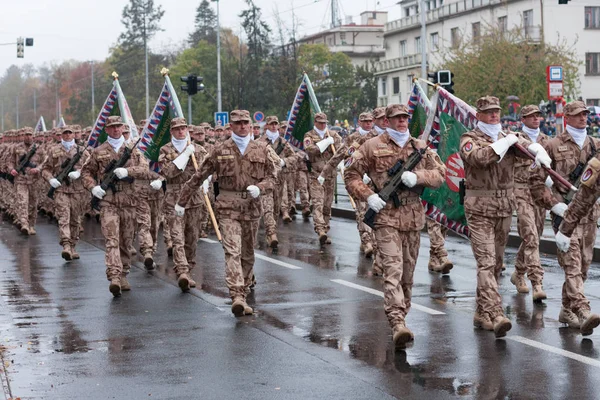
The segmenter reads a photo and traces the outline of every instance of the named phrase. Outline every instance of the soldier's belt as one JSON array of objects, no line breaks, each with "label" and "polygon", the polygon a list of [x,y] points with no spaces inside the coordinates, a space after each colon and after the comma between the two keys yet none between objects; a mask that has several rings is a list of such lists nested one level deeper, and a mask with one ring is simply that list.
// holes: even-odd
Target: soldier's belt
[{"label": "soldier's belt", "polygon": [[407,197],[399,198],[399,203],[401,206],[406,205],[412,204],[416,203],[420,201],[420,197],[416,196],[410,196],[412,197]]},{"label": "soldier's belt", "polygon": [[246,199],[251,198],[251,197],[247,191],[243,191],[241,192],[237,191],[233,191],[220,189],[219,191],[219,195],[218,196],[220,200],[225,198],[238,199]]},{"label": "soldier's belt", "polygon": [[[480,190],[466,189],[465,197],[488,197],[499,198],[508,197],[513,194],[513,189],[495,190]],[[527,187],[527,185],[524,186]]]}]

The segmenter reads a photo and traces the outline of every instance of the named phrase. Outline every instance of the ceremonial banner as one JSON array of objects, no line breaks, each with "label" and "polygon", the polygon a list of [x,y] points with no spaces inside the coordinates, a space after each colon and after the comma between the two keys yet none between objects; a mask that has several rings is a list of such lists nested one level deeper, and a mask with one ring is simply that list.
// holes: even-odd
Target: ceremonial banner
[{"label": "ceremonial banner", "polygon": [[419,84],[417,78],[413,82],[413,89],[408,101],[409,117],[409,129],[411,136],[416,138],[420,137],[425,129],[428,117],[432,111],[432,104],[423,89]]},{"label": "ceremonial banner", "polygon": [[88,146],[94,148],[106,141],[107,135],[105,129],[105,125],[106,121],[109,116],[121,116],[122,122],[129,127],[131,140],[135,139],[139,137],[136,125],[131,113],[125,97],[119,83],[117,74],[113,71],[113,86],[101,109],[88,139]]},{"label": "ceremonial banner", "polygon": [[304,135],[314,127],[314,118],[315,114],[321,112],[318,102],[315,95],[310,81],[306,73],[305,73],[294,100],[287,123],[287,127],[284,138],[297,148],[303,150],[303,143]]},{"label": "ceremonial banner", "polygon": [[46,126],[43,116],[40,116],[40,117],[36,125],[34,132],[43,132],[47,131]]},{"label": "ceremonial banner", "polygon": [[170,142],[171,138],[170,131],[170,123],[173,118],[180,117],[184,117],[178,98],[168,75],[168,70],[164,69],[160,72],[165,76],[165,83],[153,110],[144,127],[142,133],[142,138],[138,147],[150,162],[150,168],[156,171],[160,168],[158,164],[159,153],[162,146]]},{"label": "ceremonial banner", "polygon": [[64,120],[63,116],[61,116],[57,125],[56,128],[61,128],[66,126],[65,120]]}]

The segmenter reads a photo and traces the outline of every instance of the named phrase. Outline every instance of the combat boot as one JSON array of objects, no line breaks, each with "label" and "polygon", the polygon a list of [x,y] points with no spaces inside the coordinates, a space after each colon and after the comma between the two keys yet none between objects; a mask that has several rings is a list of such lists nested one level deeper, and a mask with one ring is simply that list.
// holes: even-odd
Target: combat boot
[{"label": "combat boot", "polygon": [[485,330],[489,331],[493,331],[494,329],[494,325],[491,320],[488,313],[476,311],[473,319],[473,323],[474,327]]},{"label": "combat boot", "polygon": [[65,244],[61,253],[61,257],[65,260],[67,261],[71,261],[73,258],[71,248],[68,244]]},{"label": "combat boot", "polygon": [[249,305],[245,303],[244,308],[244,315],[252,315],[254,312],[253,308],[249,306]]},{"label": "combat boot", "polygon": [[396,350],[401,350],[406,348],[406,344],[414,340],[414,336],[412,332],[406,327],[404,321],[395,325],[393,329],[393,340],[394,346]]},{"label": "combat boot", "polygon": [[569,328],[580,329],[580,323],[578,317],[569,309],[567,309],[563,307],[561,307],[561,309],[559,313],[558,320],[561,323],[567,324]]},{"label": "combat boot", "polygon": [[303,209],[302,214],[304,221],[309,221],[310,213],[311,215],[310,209],[306,208],[307,209]]},{"label": "combat boot", "polygon": [[154,269],[154,262],[153,257],[151,252],[145,252],[144,257],[144,265],[146,270],[149,271]]},{"label": "combat boot", "polygon": [[21,225],[20,230],[23,235],[27,235],[27,236],[29,235],[29,231],[28,227],[24,226],[22,226]]},{"label": "combat boot", "polygon": [[292,222],[292,219],[289,214],[285,213],[283,215],[283,222],[286,224],[288,224]]},{"label": "combat boot", "polygon": [[319,241],[321,245],[325,245],[328,240],[328,237],[326,233],[324,232],[320,232],[319,235]]},{"label": "combat boot", "polygon": [[433,256],[431,254],[429,259],[428,266],[428,270],[431,272],[439,272],[437,271],[439,268],[439,262],[436,256]]},{"label": "combat boot", "polygon": [[374,250],[372,244],[369,242],[367,242],[364,246],[364,251],[365,257],[370,258],[372,257]]},{"label": "combat boot", "polygon": [[30,229],[29,227],[28,234],[31,236],[36,235],[36,231],[32,226]]},{"label": "combat boot", "polygon": [[119,277],[115,277],[111,279],[111,282],[109,286],[109,291],[114,295],[112,296],[117,297],[121,295],[121,285],[120,287],[121,280]]},{"label": "combat boot", "polygon": [[245,307],[247,306],[244,300],[240,298],[237,298],[233,300],[233,301],[231,309],[233,314],[237,317],[240,317],[244,315]]},{"label": "combat boot", "polygon": [[593,314],[590,310],[584,309],[579,311],[578,316],[579,321],[580,325],[581,335],[586,336],[593,334],[593,329],[600,325],[600,316],[597,314]]},{"label": "combat boot", "polygon": [[493,319],[493,328],[495,335],[496,338],[498,338],[506,336],[506,332],[508,332],[512,327],[510,320],[503,315],[499,315]]},{"label": "combat boot", "polygon": [[295,215],[297,214],[297,210],[296,210],[295,206],[291,206],[289,210],[289,214],[291,215]]},{"label": "combat boot", "polygon": [[524,275],[516,273],[518,271],[514,271],[511,276],[510,282],[514,285],[515,285],[518,292],[519,293],[529,293],[529,289],[526,282]]},{"label": "combat boot", "polygon": [[188,279],[190,288],[193,288],[197,286],[196,282],[190,277]]},{"label": "combat boot", "polygon": [[183,292],[188,292],[190,287],[189,284],[189,277],[187,273],[183,273],[178,276],[178,285],[182,291]]},{"label": "combat boot", "polygon": [[137,255],[137,250],[133,247],[132,246],[129,250],[130,254],[132,257]]},{"label": "combat boot", "polygon": [[72,248],[72,251],[71,256],[73,260],[75,260],[80,259],[80,255],[76,252],[74,248]]},{"label": "combat boot", "polygon": [[120,286],[122,291],[129,291],[131,290],[131,286],[127,279],[127,274],[123,273],[120,278]]},{"label": "combat boot", "polygon": [[268,246],[275,250],[278,246],[278,239],[276,234],[269,234],[271,235],[267,235],[266,241],[268,245]]},{"label": "combat boot", "polygon": [[172,257],[173,255],[173,247],[172,243],[168,243],[167,246],[167,251],[168,257]]},{"label": "combat boot", "polygon": [[541,284],[533,284],[533,301],[537,303],[542,302],[542,300],[548,299],[547,298],[547,296],[543,289]]},{"label": "combat boot", "polygon": [[440,272],[444,275],[449,274],[450,270],[454,269],[453,268],[453,263],[445,256],[443,256],[438,258],[438,259],[440,266]]}]

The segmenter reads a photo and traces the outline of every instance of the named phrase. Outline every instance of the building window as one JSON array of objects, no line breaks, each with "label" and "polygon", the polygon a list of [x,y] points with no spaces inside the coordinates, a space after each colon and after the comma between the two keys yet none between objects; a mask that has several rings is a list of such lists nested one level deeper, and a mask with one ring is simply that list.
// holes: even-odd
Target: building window
[{"label": "building window", "polygon": [[600,75],[600,53],[586,53],[586,75]]},{"label": "building window", "polygon": [[587,105],[590,106],[600,106],[600,99],[587,99],[586,102]]},{"label": "building window", "polygon": [[394,77],[393,80],[393,94],[395,95],[399,93],[400,92],[400,88],[399,77]]},{"label": "building window", "polygon": [[437,51],[439,48],[439,35],[437,32],[430,34],[430,44],[432,51]]},{"label": "building window", "polygon": [[400,56],[402,57],[406,56],[407,52],[407,44],[406,40],[402,40],[401,42],[400,40]]},{"label": "building window", "polygon": [[508,30],[508,23],[507,16],[503,16],[498,18],[498,25],[500,32],[504,33],[505,32]]},{"label": "building window", "polygon": [[333,38],[328,38],[328,44],[329,46],[333,46]]},{"label": "building window", "polygon": [[585,29],[600,29],[600,7],[585,7]]},{"label": "building window", "polygon": [[416,37],[415,40],[415,53],[421,53],[421,39],[420,37]]},{"label": "building window", "polygon": [[460,44],[460,37],[459,28],[457,27],[451,29],[451,47],[454,48],[458,48]]},{"label": "building window", "polygon": [[386,77],[382,77],[381,80],[381,95],[383,96],[387,96],[387,79]]},{"label": "building window", "polygon": [[346,38],[346,33],[344,32],[340,32],[340,38],[343,42]]},{"label": "building window", "polygon": [[480,39],[481,33],[481,26],[480,22],[477,22],[472,24],[472,38],[474,43],[478,44]]},{"label": "building window", "polygon": [[529,27],[533,26],[533,10],[527,10],[523,12],[523,23],[524,27]]}]

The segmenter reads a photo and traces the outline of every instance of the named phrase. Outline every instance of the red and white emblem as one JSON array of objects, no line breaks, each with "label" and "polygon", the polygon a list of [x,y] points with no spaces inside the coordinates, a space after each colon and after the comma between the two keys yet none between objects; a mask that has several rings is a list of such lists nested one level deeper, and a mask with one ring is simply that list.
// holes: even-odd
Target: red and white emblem
[{"label": "red and white emblem", "polygon": [[582,182],[587,182],[590,178],[592,175],[592,171],[589,167],[587,170],[585,170],[581,178]]},{"label": "red and white emblem", "polygon": [[[460,181],[465,178],[464,164],[458,153],[454,153],[448,157],[445,163],[447,168],[446,175],[446,183],[450,189],[454,192],[459,192],[459,187]],[[468,145],[473,145],[469,141]]]},{"label": "red and white emblem", "polygon": [[473,143],[471,142],[469,142],[464,145],[463,150],[466,152],[470,152],[473,148]]},{"label": "red and white emblem", "polygon": [[312,143],[311,139],[309,138],[305,138],[303,143],[304,147],[305,148],[309,147]]},{"label": "red and white emblem", "polygon": [[348,150],[347,154],[350,156],[354,153],[356,149],[355,148],[354,146],[350,146],[350,148]]}]

